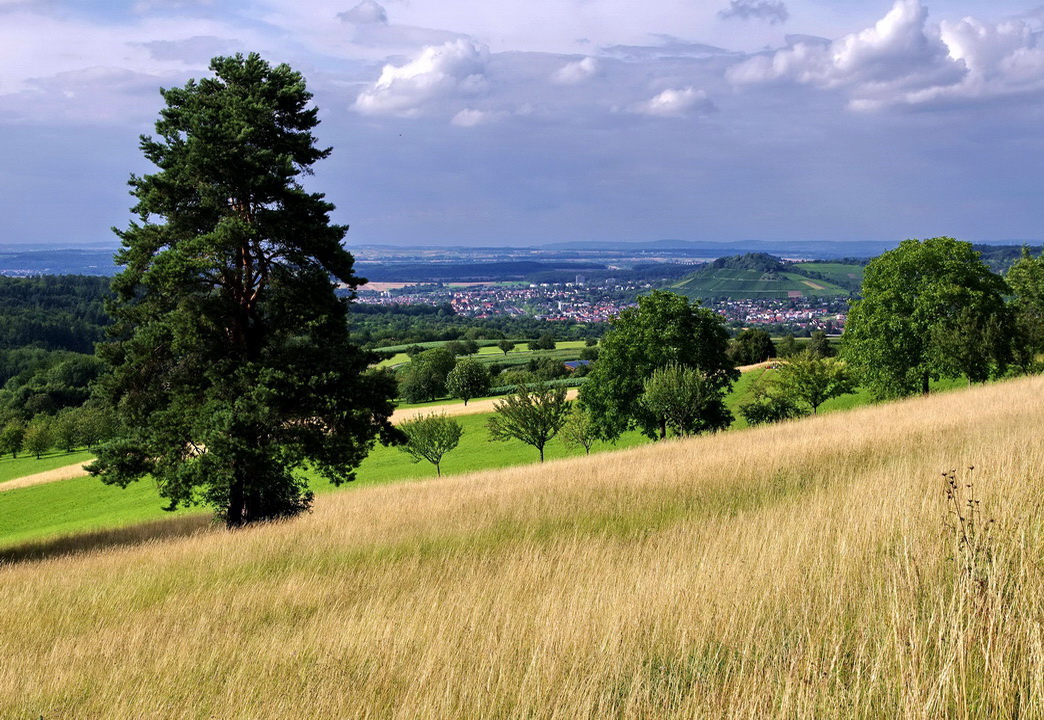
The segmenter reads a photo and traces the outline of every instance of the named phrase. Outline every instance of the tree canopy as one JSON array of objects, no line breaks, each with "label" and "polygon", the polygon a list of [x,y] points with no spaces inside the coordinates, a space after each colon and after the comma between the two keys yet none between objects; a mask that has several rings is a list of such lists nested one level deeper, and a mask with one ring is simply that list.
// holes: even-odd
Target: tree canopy
[{"label": "tree canopy", "polygon": [[661,439],[665,438],[668,426],[677,435],[684,436],[726,429],[733,420],[731,412],[726,408],[722,392],[707,377],[701,370],[672,363],[656,370],[644,383],[644,391],[640,401],[646,409],[655,414],[661,423]]},{"label": "tree canopy", "polygon": [[153,137],[141,137],[142,153],[158,170],[129,180],[138,220],[117,233],[123,244],[115,259],[124,268],[114,280],[112,341],[100,349],[112,369],[104,388],[118,410],[119,436],[102,446],[91,471],[108,483],[122,486],[150,474],[171,507],[203,502],[216,507],[229,526],[295,514],[310,507],[311,493],[299,469],[305,464],[334,483],[348,482],[378,435],[391,442],[400,436],[390,423],[394,382],[390,374],[366,370],[376,357],[351,343],[347,329],[348,299],[335,295],[335,282],[350,290],[361,284],[353,271],[353,257],[340,244],[348,228],[330,223],[331,206],[321,194],[306,192],[299,180],[331,151],[317,147],[312,131],[319,122],[303,77],[286,65],[271,66],[257,55],[214,58],[210,77],[161,92],[165,102]]},{"label": "tree canopy", "polygon": [[495,413],[487,422],[487,428],[490,438],[495,441],[517,439],[538,449],[541,463],[544,459],[544,450],[546,443],[555,437],[568,418],[570,404],[566,399],[566,389],[562,387],[531,387],[524,384],[514,393],[494,405]]},{"label": "tree canopy", "polygon": [[723,317],[678,294],[655,290],[650,295],[638,297],[638,307],[626,309],[611,321],[611,328],[601,342],[599,358],[580,392],[581,402],[589,409],[602,437],[611,440],[633,426],[652,438],[662,434],[665,419],[640,402],[646,380],[658,369],[672,364],[698,369],[703,373],[710,388],[719,393],[727,392],[739,374],[727,354],[729,338]]},{"label": "tree canopy", "polygon": [[1007,273],[1006,278],[1014,294],[1013,305],[1017,325],[1025,343],[1025,350],[1028,357],[1024,358],[1024,362],[1031,362],[1037,353],[1044,353],[1044,253],[1035,258],[1031,255],[1028,248],[1023,248],[1022,256],[1014,264]]},{"label": "tree canopy", "polygon": [[[852,304],[843,341],[843,354],[876,398],[895,397],[928,391],[930,380],[970,373],[971,379],[985,379],[985,375],[1002,372],[1010,357],[1010,317],[1003,298],[1008,289],[1003,279],[990,271],[970,245],[944,236],[925,240],[909,240],[869,262],[865,272],[861,299]],[[975,348],[980,357],[965,362],[954,350],[955,342],[966,348]]]},{"label": "tree canopy", "polygon": [[456,420],[448,417],[444,414],[431,413],[402,423],[399,427],[406,439],[404,444],[398,447],[401,451],[411,456],[414,462],[425,460],[436,466],[437,476],[441,476],[441,462],[444,455],[456,448],[463,433],[463,426]]}]

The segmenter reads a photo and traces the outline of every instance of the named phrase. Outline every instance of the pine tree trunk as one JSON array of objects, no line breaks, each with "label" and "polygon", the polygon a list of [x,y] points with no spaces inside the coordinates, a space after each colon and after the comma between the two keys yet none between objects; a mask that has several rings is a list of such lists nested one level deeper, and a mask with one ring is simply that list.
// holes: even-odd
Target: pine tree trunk
[{"label": "pine tree trunk", "polygon": [[228,529],[232,529],[240,527],[244,524],[244,489],[245,484],[243,478],[237,475],[230,486],[229,493],[229,503],[228,510],[226,514],[226,525]]}]

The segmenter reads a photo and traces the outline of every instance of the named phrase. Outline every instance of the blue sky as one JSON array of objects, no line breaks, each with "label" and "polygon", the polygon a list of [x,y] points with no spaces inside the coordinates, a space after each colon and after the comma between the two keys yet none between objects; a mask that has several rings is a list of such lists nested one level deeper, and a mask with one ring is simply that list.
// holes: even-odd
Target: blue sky
[{"label": "blue sky", "polygon": [[348,0],[341,2],[146,0],[125,3],[54,0],[0,0],[0,244],[81,244],[112,241],[109,228],[128,221],[127,177],[150,170],[137,149],[138,135],[149,132],[161,106],[160,90],[206,74],[211,56],[257,50],[272,62],[287,62],[305,75],[321,111],[320,142],[335,149],[310,182],[338,206],[335,220],[350,224],[350,244],[514,245],[575,240],[895,240],[946,234],[973,241],[1043,238],[1041,190],[1044,186],[1044,5],[1010,0],[644,0],[530,0],[524,3],[481,0]]}]

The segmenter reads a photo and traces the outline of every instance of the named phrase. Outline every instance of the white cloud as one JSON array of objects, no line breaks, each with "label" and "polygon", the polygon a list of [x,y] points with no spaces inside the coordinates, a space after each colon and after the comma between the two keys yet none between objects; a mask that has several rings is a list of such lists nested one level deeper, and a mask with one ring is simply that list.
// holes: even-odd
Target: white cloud
[{"label": "white cloud", "polygon": [[373,0],[364,0],[350,10],[338,14],[338,17],[343,21],[355,24],[388,24],[388,18],[385,8]]},{"label": "white cloud", "polygon": [[567,85],[578,84],[592,77],[598,72],[599,64],[595,58],[591,57],[586,57],[580,60],[568,63],[556,71],[552,76],[552,82],[558,84]]},{"label": "white cloud", "polygon": [[457,113],[451,120],[451,124],[455,126],[468,128],[496,121],[507,114],[503,112],[485,111],[469,108],[467,108]]},{"label": "white cloud", "polygon": [[378,80],[369,88],[358,95],[353,107],[358,112],[371,115],[390,114],[410,117],[418,115],[426,105],[444,97],[474,95],[486,87],[485,69],[489,60],[488,48],[468,40],[461,39],[438,46],[425,47],[417,57],[403,65],[385,65]]},{"label": "white cloud", "polygon": [[784,80],[830,89],[843,89],[849,94],[849,107],[858,110],[873,110],[892,105],[914,105],[1039,90],[1044,88],[1044,55],[1036,31],[1023,19],[994,24],[972,18],[929,25],[927,8],[917,0],[897,0],[888,14],[873,26],[826,44],[796,38],[787,48],[758,56],[730,68],[726,77],[735,84],[753,84]]},{"label": "white cloud", "polygon": [[631,106],[630,111],[635,113],[658,117],[680,117],[686,115],[691,111],[709,112],[714,109],[713,103],[709,100],[705,91],[701,90],[697,91],[692,86],[681,89],[667,89],[650,99]]}]

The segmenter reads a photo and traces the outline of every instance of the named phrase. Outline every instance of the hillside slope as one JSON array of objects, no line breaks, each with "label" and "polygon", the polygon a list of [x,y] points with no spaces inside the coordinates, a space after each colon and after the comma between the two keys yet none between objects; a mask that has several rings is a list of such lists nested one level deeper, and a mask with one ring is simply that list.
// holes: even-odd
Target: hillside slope
[{"label": "hillside slope", "polygon": [[832,296],[849,294],[848,290],[824,278],[808,278],[799,273],[783,269],[767,271],[734,267],[717,267],[706,265],[688,275],[669,289],[695,299],[704,299],[714,297],[731,297],[735,299],[785,299],[793,297]]},{"label": "hillside slope", "polygon": [[[1044,486],[1041,482],[1044,378],[1037,377],[776,426],[494,472],[374,488],[320,498],[315,513],[299,520],[236,532],[214,530],[128,547],[0,567],[0,648],[19,661],[0,665],[0,717],[433,717],[909,717],[1034,715],[1044,700],[1044,632],[1040,624],[1044,594]],[[956,543],[941,471],[958,468],[960,487],[972,482],[984,518],[971,555]]]}]

